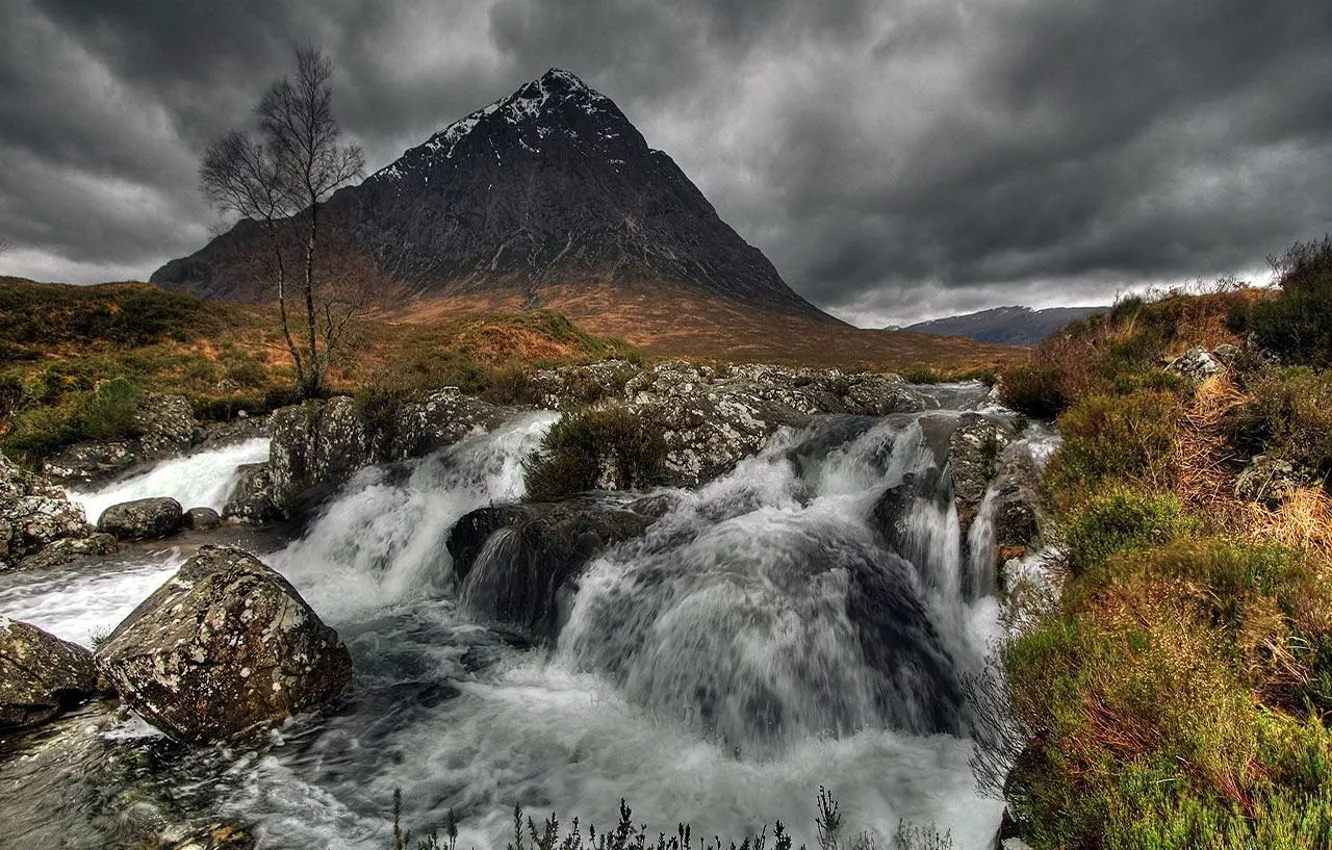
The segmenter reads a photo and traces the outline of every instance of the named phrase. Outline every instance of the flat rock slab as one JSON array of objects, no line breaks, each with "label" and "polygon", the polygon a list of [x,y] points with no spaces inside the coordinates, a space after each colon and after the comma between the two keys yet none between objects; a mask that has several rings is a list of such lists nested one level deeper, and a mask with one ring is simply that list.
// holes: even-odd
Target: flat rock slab
[{"label": "flat rock slab", "polygon": [[92,653],[83,647],[64,641],[30,624],[0,617],[0,729],[13,729],[39,724],[51,719],[65,709],[97,693],[97,676]]},{"label": "flat rock slab", "polygon": [[348,651],[333,629],[325,625],[285,579],[243,550],[206,545],[169,580],[128,616],[96,651],[97,666],[129,706],[155,726],[175,738],[192,743],[235,740],[338,696],[350,682],[352,665]]}]

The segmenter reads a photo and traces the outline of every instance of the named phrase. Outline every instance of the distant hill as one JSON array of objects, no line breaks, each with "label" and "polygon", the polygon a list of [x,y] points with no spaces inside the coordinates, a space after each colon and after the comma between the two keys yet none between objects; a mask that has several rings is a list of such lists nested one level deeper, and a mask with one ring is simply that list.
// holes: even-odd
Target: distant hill
[{"label": "distant hill", "polygon": [[899,329],[909,331],[946,336],[967,338],[978,341],[1008,345],[1034,345],[1076,320],[1107,311],[1109,307],[1065,307],[1036,310],[1021,305],[991,309],[963,315],[947,317],[915,324]]}]

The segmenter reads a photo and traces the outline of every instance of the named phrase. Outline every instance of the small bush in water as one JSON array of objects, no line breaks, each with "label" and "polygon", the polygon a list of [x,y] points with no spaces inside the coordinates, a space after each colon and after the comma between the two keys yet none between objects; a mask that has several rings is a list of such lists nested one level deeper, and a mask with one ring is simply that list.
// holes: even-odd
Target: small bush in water
[{"label": "small bush in water", "polygon": [[528,498],[533,501],[551,501],[597,488],[599,482],[609,479],[616,489],[641,489],[659,484],[663,477],[666,447],[662,432],[622,407],[614,406],[563,415],[550,430],[536,453],[527,461],[525,478]]}]

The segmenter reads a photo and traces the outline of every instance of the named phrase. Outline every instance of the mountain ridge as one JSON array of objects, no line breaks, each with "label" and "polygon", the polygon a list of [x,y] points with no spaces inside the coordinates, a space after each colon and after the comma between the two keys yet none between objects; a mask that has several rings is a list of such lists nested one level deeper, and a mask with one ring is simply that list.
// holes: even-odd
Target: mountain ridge
[{"label": "mountain ridge", "polygon": [[[320,209],[331,233],[419,298],[500,290],[535,292],[542,287],[580,283],[693,288],[772,311],[827,316],[789,288],[766,257],[734,231],[668,155],[652,148],[612,101],[566,71],[552,69],[509,94],[448,125],[360,183],[340,189]],[[259,300],[264,288],[246,255],[257,255],[258,225],[244,220],[190,256],[167,263],[152,275],[152,282],[208,297]]]},{"label": "mountain ridge", "polygon": [[904,326],[884,329],[925,333],[948,337],[961,337],[983,342],[1011,345],[1034,345],[1071,323],[1095,314],[1109,310],[1109,306],[1093,307],[1061,307],[1038,309],[1017,305],[992,308],[980,311],[935,319]]}]

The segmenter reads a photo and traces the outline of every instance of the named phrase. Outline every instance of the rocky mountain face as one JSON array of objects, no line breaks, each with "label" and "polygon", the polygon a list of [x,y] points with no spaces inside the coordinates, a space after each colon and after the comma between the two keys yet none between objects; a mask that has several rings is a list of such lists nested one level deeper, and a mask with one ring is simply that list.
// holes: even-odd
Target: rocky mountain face
[{"label": "rocky mountain face", "polygon": [[970,338],[977,341],[1011,345],[1034,345],[1071,323],[1095,314],[1107,311],[1109,307],[1065,307],[1036,310],[1021,306],[995,308],[974,313],[937,319],[907,326],[901,330],[946,336]]},{"label": "rocky mountain face", "polygon": [[[645,285],[682,285],[782,312],[821,315],[785,284],[769,260],[721,220],[712,206],[667,154],[652,149],[616,105],[568,72],[553,69],[508,96],[448,126],[357,186],[338,191],[321,211],[333,238],[416,296],[468,294],[498,290],[534,293],[541,287],[592,284],[631,289]],[[153,282],[209,297],[255,299],[263,296],[263,276],[247,258],[263,255],[260,226],[245,220],[190,257],[172,261],[152,275]]]}]

